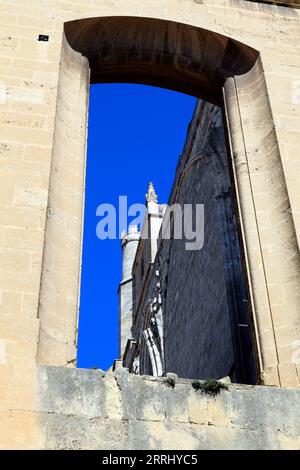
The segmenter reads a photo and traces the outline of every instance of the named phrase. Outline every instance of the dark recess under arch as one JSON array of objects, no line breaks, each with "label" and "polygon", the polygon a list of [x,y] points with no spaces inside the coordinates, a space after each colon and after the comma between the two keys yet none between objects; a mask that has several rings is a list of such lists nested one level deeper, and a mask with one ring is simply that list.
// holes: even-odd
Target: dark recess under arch
[{"label": "dark recess under arch", "polygon": [[68,41],[72,48],[88,58],[91,71],[91,83],[118,82],[138,83],[152,85],[171,89],[202,98],[220,106],[222,100],[221,89],[227,77],[246,73],[252,68],[258,56],[257,51],[239,42],[210,31],[184,24],[158,19],[131,17],[102,17],[76,20],[65,23],[65,33]]}]

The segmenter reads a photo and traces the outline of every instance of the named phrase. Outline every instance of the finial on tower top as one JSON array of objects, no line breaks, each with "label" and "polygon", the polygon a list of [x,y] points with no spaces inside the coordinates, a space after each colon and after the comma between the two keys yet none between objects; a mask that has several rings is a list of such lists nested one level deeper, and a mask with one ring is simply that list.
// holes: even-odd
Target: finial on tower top
[{"label": "finial on tower top", "polygon": [[148,202],[153,202],[157,203],[158,201],[157,195],[155,191],[154,185],[153,185],[152,181],[150,181],[148,187],[148,191],[146,195],[145,195],[147,203]]}]

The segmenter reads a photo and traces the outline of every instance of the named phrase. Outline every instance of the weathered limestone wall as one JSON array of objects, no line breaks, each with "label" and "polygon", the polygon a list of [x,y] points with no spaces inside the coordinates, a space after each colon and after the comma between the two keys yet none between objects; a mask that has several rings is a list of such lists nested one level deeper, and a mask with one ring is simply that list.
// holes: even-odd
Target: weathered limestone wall
[{"label": "weathered limestone wall", "polygon": [[[204,235],[203,248],[190,251],[186,250],[187,239],[184,235],[182,240],[162,240],[157,261],[162,267],[162,276],[165,358],[166,372],[175,372],[179,377],[218,378],[231,375],[233,381],[249,383],[251,375],[242,374],[239,370],[242,352],[235,353],[239,340],[235,336],[239,322],[249,324],[249,319],[239,320],[234,317],[233,305],[230,298],[233,281],[233,276],[227,279],[227,271],[234,270],[240,285],[243,286],[243,276],[238,258],[238,236],[234,218],[235,204],[232,194],[233,189],[230,179],[221,110],[205,103],[200,102],[198,111],[195,115],[193,121],[200,122],[198,126],[193,123],[196,129],[179,162],[169,204],[192,204],[195,213],[196,204],[204,204],[204,219],[202,228]],[[233,293],[241,311],[241,295],[246,302],[246,295],[242,291]],[[223,250],[223,245],[230,250],[230,258],[226,259]],[[231,210],[226,212],[224,199]],[[236,263],[235,267],[231,268],[228,263]],[[224,228],[221,222],[227,217]]]},{"label": "weathered limestone wall", "polygon": [[174,389],[167,387],[161,379],[134,376],[121,368],[112,373],[104,374],[100,371],[67,369],[59,367],[39,366],[38,371],[39,394],[38,415],[41,429],[45,437],[43,448],[54,449],[234,449],[300,449],[300,391],[267,387],[257,387],[230,385],[228,390],[213,398],[193,389],[190,381],[179,380]]},{"label": "weathered limestone wall", "polygon": [[[242,219],[246,228],[249,268],[256,274],[251,279],[256,312],[262,364],[265,383],[294,387],[299,383],[299,367],[292,358],[299,336],[299,257],[300,219],[299,177],[300,121],[299,75],[300,65],[300,27],[299,10],[240,0],[161,0],[150,2],[139,0],[0,0],[0,244],[0,375],[1,445],[22,448],[43,446],[44,430],[37,419],[37,387],[35,369],[40,322],[38,311],[45,240],[46,217],[53,166],[50,161],[54,155],[56,110],[60,106],[58,90],[64,33],[64,22],[89,17],[112,16],[136,16],[163,19],[185,23],[221,34],[250,46],[259,52],[262,64],[257,75],[258,81],[254,87],[241,76],[245,93],[236,95],[236,89],[241,90],[237,77],[232,77],[226,87],[227,104],[233,103],[227,110],[233,130],[233,155],[237,173],[243,211]],[[65,346],[74,339],[79,275],[71,290],[55,291],[55,317],[49,320],[46,328],[55,338],[49,362],[64,364],[73,359],[74,347]],[[59,275],[64,281],[75,265],[79,266],[81,225],[77,219],[74,250],[60,265],[59,270],[67,270]],[[81,182],[85,155],[85,133],[76,130],[76,150],[81,148],[80,175],[75,171]],[[51,325],[57,316],[66,320],[65,330],[57,332]],[[82,197],[77,195],[76,215],[82,208]],[[39,34],[49,35],[49,42],[38,42]],[[281,422],[288,416],[291,423],[292,417],[286,409],[280,416]],[[250,103],[260,106],[260,113],[254,113]],[[77,118],[82,123],[82,110],[80,101]],[[268,116],[268,126],[263,125],[266,112]],[[281,197],[272,200],[273,190]],[[52,237],[60,246],[58,233]],[[64,344],[58,357],[58,343]],[[61,213],[69,220],[68,209]],[[289,407],[297,416],[293,402]],[[74,110],[79,95],[74,96]],[[54,274],[49,274],[48,280],[55,279]],[[61,292],[64,297],[60,304],[59,299]],[[240,126],[247,132],[240,133]]]}]

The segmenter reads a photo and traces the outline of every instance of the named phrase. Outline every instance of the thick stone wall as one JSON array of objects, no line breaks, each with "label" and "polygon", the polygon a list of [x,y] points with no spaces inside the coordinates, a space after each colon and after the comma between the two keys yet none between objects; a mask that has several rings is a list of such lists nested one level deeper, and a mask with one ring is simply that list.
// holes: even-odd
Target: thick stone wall
[{"label": "thick stone wall", "polygon": [[[232,336],[226,287],[225,268],[222,250],[221,226],[218,211],[218,198],[221,189],[218,185],[218,177],[222,180],[224,190],[230,188],[226,147],[223,131],[221,111],[216,112],[216,108],[200,103],[200,111],[193,119],[202,121],[197,130],[191,148],[185,149],[178,166],[175,182],[170,199],[170,205],[177,203],[184,207],[184,204],[192,204],[195,217],[196,204],[203,204],[204,212],[204,219],[200,229],[204,233],[203,248],[187,251],[186,246],[189,242],[185,236],[180,240],[163,240],[158,261],[164,272],[162,276],[165,357],[166,371],[177,373],[180,377],[219,378],[230,374],[234,368],[233,340]],[[215,160],[219,160],[219,174],[215,166]]]},{"label": "thick stone wall", "polygon": [[45,440],[41,448],[54,449],[229,449],[300,449],[300,391],[267,387],[258,387],[230,385],[228,390],[223,390],[217,397],[211,397],[193,389],[190,381],[178,380],[174,389],[166,386],[161,379],[154,380],[150,377],[141,377],[130,374],[124,369],[117,369],[114,374],[91,370],[75,370],[58,367],[39,366],[38,370],[39,402],[37,409],[39,424]]}]

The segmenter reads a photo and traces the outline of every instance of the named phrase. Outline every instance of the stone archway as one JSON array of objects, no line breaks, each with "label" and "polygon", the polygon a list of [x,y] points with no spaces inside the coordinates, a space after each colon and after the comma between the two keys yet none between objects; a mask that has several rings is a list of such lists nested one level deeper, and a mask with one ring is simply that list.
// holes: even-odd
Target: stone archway
[{"label": "stone archway", "polygon": [[[259,52],[239,42],[216,33],[189,25],[157,19],[117,16],[70,21],[66,23],[61,58],[51,175],[50,181],[39,312],[40,328],[38,355],[40,361],[47,364],[66,365],[76,359],[76,334],[80,276],[80,267],[88,97],[89,83],[120,81],[144,83],[165,87],[199,96],[217,104],[224,103],[243,233],[249,282],[251,289],[255,328],[262,378],[267,383],[283,385],[286,371],[296,377],[296,369],[288,353],[291,343],[297,339],[299,324],[299,299],[293,299],[289,313],[289,324],[285,324],[285,335],[281,334],[282,318],[275,307],[276,286],[284,286],[287,297],[298,287],[300,279],[299,258],[287,255],[287,250],[298,250],[292,216],[288,209],[289,201],[264,75]],[[268,182],[261,197],[260,189],[263,178]],[[269,218],[268,230],[264,228],[266,213]],[[51,333],[54,324],[57,332],[55,338]],[[72,195],[71,205],[67,198]],[[278,221],[283,222],[278,230]]]}]

